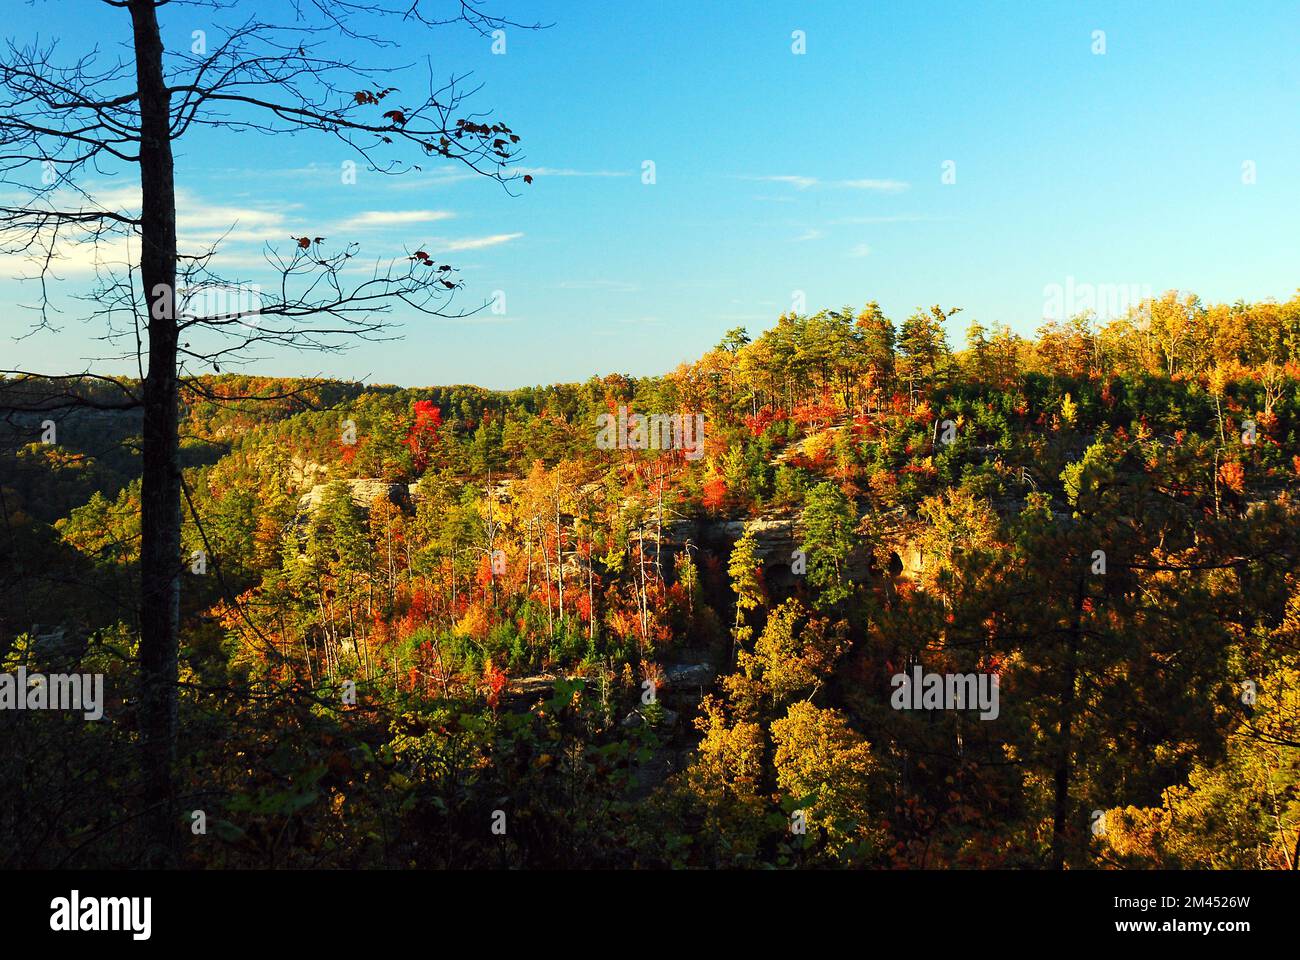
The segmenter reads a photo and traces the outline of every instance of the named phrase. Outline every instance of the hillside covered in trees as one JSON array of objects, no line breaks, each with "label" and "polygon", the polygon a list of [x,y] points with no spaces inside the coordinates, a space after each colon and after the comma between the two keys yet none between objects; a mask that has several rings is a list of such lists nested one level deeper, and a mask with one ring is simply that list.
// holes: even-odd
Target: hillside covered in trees
[{"label": "hillside covered in trees", "polygon": [[[415,388],[221,374],[191,380],[183,395],[184,520],[179,774],[187,867],[996,867],[1293,869],[1300,852],[1300,301],[1222,305],[1171,292],[1102,325],[1085,315],[1021,337],[937,306],[895,323],[876,305],[781,317],[761,335],[734,328],[707,354],[658,378],[619,376],[504,392],[463,386]],[[137,668],[140,506],[139,413],[114,408],[126,381],[0,379],[0,655],[4,668],[105,674],[105,716],[0,714],[0,861],[6,866],[130,866],[140,859]],[[993,677],[994,707],[900,695],[897,676]]]}]

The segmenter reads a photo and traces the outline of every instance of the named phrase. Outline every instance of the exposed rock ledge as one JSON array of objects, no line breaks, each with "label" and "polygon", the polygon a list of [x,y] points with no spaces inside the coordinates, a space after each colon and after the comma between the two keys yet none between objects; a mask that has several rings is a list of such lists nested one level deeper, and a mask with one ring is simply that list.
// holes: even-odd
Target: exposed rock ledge
[{"label": "exposed rock ledge", "polygon": [[[665,689],[689,692],[710,687],[717,674],[716,668],[709,662],[687,663],[668,664],[663,667],[662,684]],[[553,673],[544,673],[509,680],[508,691],[511,696],[526,696],[549,692],[559,676]],[[580,679],[577,675],[571,675],[568,680]]]},{"label": "exposed rock ledge", "polygon": [[[409,510],[411,499],[407,485],[387,482],[379,479],[351,479],[339,481],[348,487],[353,503],[362,510],[368,511],[376,498],[384,498],[400,509]],[[299,499],[299,514],[310,514],[318,510],[330,484],[317,484]]]}]

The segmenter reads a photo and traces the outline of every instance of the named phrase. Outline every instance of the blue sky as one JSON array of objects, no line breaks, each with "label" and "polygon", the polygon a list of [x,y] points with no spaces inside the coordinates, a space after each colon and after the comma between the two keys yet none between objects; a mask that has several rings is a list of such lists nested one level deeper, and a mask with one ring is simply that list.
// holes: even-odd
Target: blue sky
[{"label": "blue sky", "polygon": [[[473,71],[478,106],[490,107],[522,135],[534,183],[511,197],[493,183],[434,170],[399,181],[360,171],[356,185],[341,185],[338,165],[349,156],[328,139],[203,134],[178,145],[182,232],[209,233],[222,221],[237,223],[231,263],[301,233],[360,241],[365,255],[386,256],[422,246],[460,268],[468,303],[504,291],[506,311],[457,321],[407,316],[400,343],[364,344],[338,357],[277,352],[248,372],[333,375],[412,385],[470,382],[496,388],[585,378],[598,372],[659,373],[698,356],[732,326],[769,327],[802,290],[809,310],[878,300],[897,322],[920,305],[962,306],[952,331],[958,339],[971,317],[1029,334],[1042,322],[1045,286],[1068,282],[1187,289],[1211,301],[1289,297],[1300,284],[1300,66],[1300,2],[1151,2],[688,2],[620,3],[571,1],[499,4],[513,17],[555,23],[541,32],[508,31],[506,55],[492,55],[491,41],[455,27],[421,35],[386,63],[433,56],[437,75]],[[12,342],[27,322],[12,305],[34,295],[0,279],[2,366],[66,372],[101,352],[94,327],[68,316],[62,332]],[[32,26],[10,23],[12,37],[58,36],[69,52],[122,34],[121,13],[38,1]],[[167,41],[188,44],[198,13],[167,13]],[[791,52],[796,29],[806,35],[806,54]],[[645,160],[655,163],[656,183],[641,182]],[[945,160],[955,163],[956,183],[941,182]],[[1096,30],[1105,31],[1105,54],[1093,53]],[[1246,161],[1254,163],[1256,183],[1241,182]],[[0,277],[19,272],[5,259]]]}]

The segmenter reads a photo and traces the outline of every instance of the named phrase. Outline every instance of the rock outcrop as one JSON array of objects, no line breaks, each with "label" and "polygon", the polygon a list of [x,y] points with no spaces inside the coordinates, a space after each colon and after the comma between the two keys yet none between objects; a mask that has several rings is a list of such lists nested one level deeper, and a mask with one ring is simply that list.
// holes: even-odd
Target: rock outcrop
[{"label": "rock outcrop", "polygon": [[[773,512],[743,519],[678,517],[666,518],[660,531],[654,517],[652,504],[650,515],[640,532],[633,532],[630,540],[635,544],[639,535],[644,537],[647,559],[658,558],[670,578],[676,556],[688,547],[701,549],[724,558],[729,555],[736,541],[746,533],[752,533],[756,542],[756,551],[768,583],[779,588],[791,588],[799,579],[792,571],[793,557],[801,542],[798,515],[791,512]],[[377,497],[382,497],[403,511],[413,512],[420,496],[418,484],[401,484],[370,478],[336,481],[347,485],[354,505],[367,512]],[[887,539],[896,541],[889,574],[916,577],[924,567],[922,552],[905,531],[910,520],[901,516],[897,521],[898,530]],[[299,520],[317,511],[330,484],[318,483],[299,500]],[[848,571],[850,578],[860,580],[870,578],[872,561],[865,548],[850,556]],[[504,503],[511,495],[510,482],[499,481],[491,492],[494,500]],[[566,565],[572,564],[574,573],[583,573],[577,555],[565,555]],[[570,523],[573,517],[566,515],[563,520]]]},{"label": "rock outcrop", "polygon": [[295,455],[289,459],[288,472],[290,481],[299,489],[314,487],[318,481],[323,481],[328,472],[328,466]]},{"label": "rock outcrop", "polygon": [[[411,504],[410,495],[406,484],[392,483],[377,479],[363,479],[337,481],[348,486],[352,502],[363,511],[368,511],[376,499],[382,497],[400,509],[409,511]],[[318,509],[330,484],[317,484],[299,499],[299,514],[309,515]]]}]

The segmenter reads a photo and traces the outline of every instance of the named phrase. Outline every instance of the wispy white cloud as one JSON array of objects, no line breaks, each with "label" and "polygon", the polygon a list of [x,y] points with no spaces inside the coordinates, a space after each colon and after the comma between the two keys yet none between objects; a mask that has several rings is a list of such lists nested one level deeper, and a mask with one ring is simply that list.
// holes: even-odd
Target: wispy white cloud
[{"label": "wispy white cloud", "polygon": [[[139,262],[139,246],[132,237],[116,236],[96,241],[59,241],[55,246],[49,265],[49,277],[87,280],[101,274],[120,272]],[[37,278],[45,264],[43,255],[34,251],[30,253],[7,253],[0,255],[0,278]]]},{"label": "wispy white cloud", "polygon": [[[192,190],[181,188],[176,191],[176,208],[178,240],[182,248],[207,247],[220,241],[228,243],[260,243],[281,238],[287,239],[288,216],[296,208],[297,204],[281,203],[269,206],[247,206],[215,202]],[[64,208],[109,210],[126,216],[139,217],[141,195],[139,185],[90,182],[85,189],[94,202],[87,202],[84,197],[72,191],[61,192],[55,203]]]},{"label": "wispy white cloud", "polygon": [[[315,212],[309,217],[298,203],[282,202],[253,206],[228,201],[216,202],[199,191],[177,190],[177,232],[180,251],[193,255],[216,249],[211,268],[254,275],[273,268],[267,263],[267,247],[289,250],[296,235],[325,236],[341,247],[358,234],[366,234],[384,251],[367,247],[345,270],[358,273],[372,271],[394,253],[390,240],[424,225],[451,220],[456,214],[446,209],[374,209],[328,217]],[[84,281],[111,268],[119,271],[139,263],[139,248],[132,238],[95,238],[90,230],[68,231],[61,234],[51,259],[51,275]],[[118,182],[86,183],[90,200],[71,191],[52,199],[61,209],[108,210],[128,216],[139,216],[140,187]],[[448,253],[484,250],[520,239],[523,232],[504,232],[482,236],[413,238],[426,250]],[[19,254],[0,257],[0,277],[34,276],[41,270],[41,260]],[[371,261],[370,256],[380,252],[379,261]]]},{"label": "wispy white cloud", "polygon": [[842,179],[824,180],[816,177],[796,175],[767,175],[763,176],[743,175],[739,179],[751,181],[781,183],[788,184],[799,190],[805,190],[814,187],[866,190],[878,192],[895,193],[907,190],[910,186],[909,182],[899,180],[866,178],[860,179]]},{"label": "wispy white cloud", "polygon": [[814,186],[819,182],[817,178],[800,176],[788,175],[750,176],[746,175],[738,179],[760,182],[784,183],[792,185],[801,190]]},{"label": "wispy white cloud", "polygon": [[289,215],[294,207],[288,204],[276,209],[254,208],[210,203],[186,192],[177,192],[177,219],[178,241],[182,248],[201,247],[207,248],[215,244],[259,244],[289,239]]},{"label": "wispy white cloud", "polygon": [[484,176],[465,167],[443,166],[431,170],[409,171],[396,175],[369,174],[364,182],[368,185],[376,185],[402,191],[435,188],[473,179],[480,179]]},{"label": "wispy white cloud", "polygon": [[252,250],[246,250],[238,252],[228,248],[220,248],[213,256],[208,264],[215,270],[236,271],[254,271],[274,269],[264,249]]},{"label": "wispy white cloud", "polygon": [[285,222],[289,208],[271,209],[261,209],[215,204],[184,196],[177,196],[177,227],[179,231],[209,229],[219,230],[231,227],[257,230],[273,227],[280,228]]},{"label": "wispy white cloud", "polygon": [[341,183],[343,168],[339,165],[328,165],[314,162],[306,165],[293,167],[229,168],[213,171],[208,174],[213,179],[244,181],[251,184],[265,181],[272,178],[281,178],[297,180],[307,180],[328,177],[337,183]]},{"label": "wispy white cloud", "polygon": [[[94,202],[86,205],[131,215],[138,215],[141,203],[141,189],[138,184],[102,183],[93,181],[84,185],[85,193],[91,197]],[[61,190],[56,193],[56,203],[61,204],[68,202],[63,198],[74,199],[78,205],[86,202],[81,194],[74,190]],[[178,205],[185,194],[184,190],[177,190]]]},{"label": "wispy white cloud", "polygon": [[622,177],[631,175],[631,171],[621,171],[599,170],[588,171],[569,168],[531,167],[512,168],[512,172],[535,177]]},{"label": "wispy white cloud", "polygon": [[859,243],[852,247],[848,252],[848,256],[859,258],[871,255],[871,249],[866,243]]},{"label": "wispy white cloud", "polygon": [[815,228],[808,228],[802,234],[795,238],[795,242],[806,242],[816,240],[821,238],[825,235],[822,230]]},{"label": "wispy white cloud", "polygon": [[481,249],[495,246],[509,242],[524,236],[522,232],[497,234],[484,237],[447,241],[443,243],[442,249],[448,251],[460,251]]},{"label": "wispy white cloud", "polygon": [[[274,207],[247,207],[212,202],[190,190],[180,189],[176,194],[178,245],[183,253],[196,254],[220,245],[228,262],[241,250],[248,250],[250,246],[289,239],[288,215],[294,208],[290,203]],[[78,232],[64,231],[52,252],[51,269],[55,276],[85,279],[109,269],[121,270],[139,263],[139,247],[132,237],[97,238],[89,229]],[[60,209],[106,210],[130,217],[138,217],[140,209],[140,188],[129,184],[89,182],[84,187],[91,200],[74,191],[61,191],[52,201]],[[1,272],[17,275],[31,275],[31,258],[20,256],[5,259]],[[28,260],[28,267],[24,270],[17,261]]]},{"label": "wispy white cloud", "polygon": [[[382,184],[398,190],[411,190],[444,186],[468,180],[481,179],[482,175],[464,167],[452,166],[442,166],[430,170],[410,171],[400,175],[375,178],[367,182]],[[503,171],[506,176],[530,176],[536,179],[547,178],[618,178],[632,176],[633,170],[585,170],[565,167],[527,166],[516,166]]]},{"label": "wispy white cloud", "polygon": [[453,218],[456,214],[443,210],[389,210],[385,211],[366,211],[343,220],[336,226],[337,230],[363,230],[439,221]]}]

